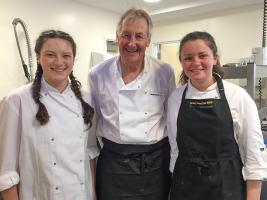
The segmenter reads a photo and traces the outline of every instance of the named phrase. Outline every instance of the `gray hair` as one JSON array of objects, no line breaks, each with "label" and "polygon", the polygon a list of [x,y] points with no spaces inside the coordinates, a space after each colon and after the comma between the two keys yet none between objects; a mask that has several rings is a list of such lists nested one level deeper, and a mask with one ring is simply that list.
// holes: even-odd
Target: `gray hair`
[{"label": "gray hair", "polygon": [[153,25],[150,15],[143,9],[137,8],[132,8],[123,13],[117,25],[117,29],[116,32],[118,36],[121,31],[123,22],[130,20],[130,19],[143,18],[147,21],[148,28],[147,32],[147,36],[150,38],[151,38]]}]

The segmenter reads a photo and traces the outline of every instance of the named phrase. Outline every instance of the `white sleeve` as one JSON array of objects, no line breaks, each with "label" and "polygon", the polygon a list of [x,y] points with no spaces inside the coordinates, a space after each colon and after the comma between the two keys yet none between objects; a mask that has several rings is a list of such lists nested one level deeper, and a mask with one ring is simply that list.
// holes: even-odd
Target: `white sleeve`
[{"label": "white sleeve", "polygon": [[[263,180],[267,178],[267,151],[263,139],[260,122],[257,109],[255,103],[246,92],[241,90],[241,92],[237,92],[234,98],[240,100],[235,102],[237,107],[236,116],[236,128],[235,126],[236,137],[242,161],[244,166],[242,171],[244,180]],[[235,124],[235,115],[233,118]]]},{"label": "white sleeve", "polygon": [[169,81],[170,83],[169,94],[171,94],[174,90],[176,88],[175,77],[174,71],[172,67],[170,65],[170,77]]},{"label": "white sleeve", "polygon": [[89,130],[88,136],[87,147],[88,151],[89,159],[93,159],[99,155],[99,149],[97,145],[96,132],[96,114],[95,112],[92,122],[92,126]]},{"label": "white sleeve", "polygon": [[[21,128],[20,117],[17,110],[19,110],[14,103],[15,102],[10,102],[10,99],[4,98],[0,104],[0,191],[6,190],[19,183],[18,160],[20,140],[20,132]],[[17,107],[19,107],[18,103]]]},{"label": "white sleeve", "polygon": [[0,176],[0,192],[10,188],[13,186],[18,184],[19,182],[19,176],[17,172],[16,171],[12,171],[10,172],[5,173],[7,174],[1,175]]},{"label": "white sleeve", "polygon": [[178,100],[181,99],[180,95],[177,91],[177,88],[171,95],[169,99],[168,98],[167,117],[167,132],[171,150],[170,156],[171,156],[170,162],[170,166],[169,168],[171,172],[173,172],[178,155],[178,148],[176,139],[177,133],[177,119],[181,101]]},{"label": "white sleeve", "polygon": [[93,84],[91,78],[91,71],[89,71],[88,78],[88,101],[91,107],[92,106],[94,109],[94,115],[92,121],[92,126],[89,130],[89,132],[87,144],[89,155],[89,159],[93,159],[99,155],[99,149],[97,145],[97,139],[96,135],[98,116],[95,107],[95,103],[93,95]]}]

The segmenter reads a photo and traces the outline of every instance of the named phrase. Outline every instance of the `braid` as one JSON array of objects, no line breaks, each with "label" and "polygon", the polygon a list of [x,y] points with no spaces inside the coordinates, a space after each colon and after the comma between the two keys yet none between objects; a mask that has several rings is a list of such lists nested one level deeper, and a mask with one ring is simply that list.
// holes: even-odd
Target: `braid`
[{"label": "braid", "polygon": [[35,73],[35,78],[32,85],[32,96],[35,102],[38,106],[38,110],[36,114],[36,118],[40,123],[41,125],[45,125],[49,120],[49,116],[47,110],[45,106],[40,100],[41,96],[40,94],[41,84],[41,80],[43,72],[42,68],[40,64],[37,65],[36,75]]},{"label": "braid", "polygon": [[88,103],[83,100],[82,95],[80,90],[81,86],[81,84],[74,76],[72,72],[71,73],[69,76],[69,77],[71,81],[71,88],[73,91],[75,95],[80,101],[82,106],[83,112],[84,123],[89,125],[90,128],[92,125],[92,119],[94,114],[94,110]]}]

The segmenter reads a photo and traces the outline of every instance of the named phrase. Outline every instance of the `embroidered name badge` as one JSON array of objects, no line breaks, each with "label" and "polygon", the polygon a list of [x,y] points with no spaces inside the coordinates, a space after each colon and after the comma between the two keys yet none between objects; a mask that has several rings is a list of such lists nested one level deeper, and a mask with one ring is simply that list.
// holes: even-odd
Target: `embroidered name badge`
[{"label": "embroidered name badge", "polygon": [[212,100],[204,100],[202,101],[192,101],[190,102],[190,106],[197,109],[209,109],[214,107],[214,101]]},{"label": "embroidered name badge", "polygon": [[168,93],[158,91],[148,90],[150,91],[147,91],[145,92],[151,95],[158,96],[166,96],[167,94]]}]

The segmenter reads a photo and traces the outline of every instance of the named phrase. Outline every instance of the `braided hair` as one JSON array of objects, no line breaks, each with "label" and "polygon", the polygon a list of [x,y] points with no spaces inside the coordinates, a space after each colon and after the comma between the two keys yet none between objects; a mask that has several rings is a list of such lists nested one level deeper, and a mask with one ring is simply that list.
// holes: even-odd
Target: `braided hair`
[{"label": "braided hair", "polygon": [[[40,92],[41,88],[41,81],[43,73],[42,67],[40,63],[38,63],[36,72],[34,80],[32,86],[32,96],[35,102],[38,106],[38,110],[36,114],[36,118],[39,122],[42,125],[46,125],[49,120],[49,115],[47,110],[45,106],[41,101],[41,96]],[[40,53],[44,43],[49,39],[54,38],[58,38],[69,41],[71,44],[74,58],[76,55],[76,45],[73,39],[69,34],[62,31],[52,30],[48,30],[42,32],[36,41],[35,50],[36,55],[40,55]],[[71,81],[71,88],[73,91],[75,95],[80,101],[82,106],[84,123],[90,126],[91,128],[92,124],[92,120],[94,112],[94,110],[88,103],[84,101],[80,90],[81,86],[81,84],[74,76],[72,72],[69,76],[69,77]]]}]

